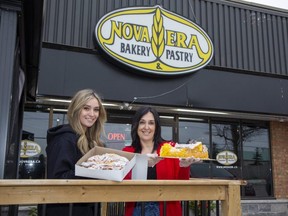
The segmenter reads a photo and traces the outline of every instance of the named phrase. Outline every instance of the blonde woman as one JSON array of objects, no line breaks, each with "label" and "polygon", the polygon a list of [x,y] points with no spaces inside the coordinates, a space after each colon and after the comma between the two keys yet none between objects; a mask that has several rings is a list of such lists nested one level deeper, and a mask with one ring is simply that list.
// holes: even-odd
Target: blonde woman
[{"label": "blonde woman", "polygon": [[[81,178],[76,176],[75,175],[75,164],[82,156],[95,146],[104,146],[100,139],[101,134],[104,132],[104,124],[106,121],[106,112],[99,96],[91,89],[84,89],[76,93],[69,106],[67,114],[69,123],[51,128],[47,132],[47,146],[46,150],[47,156],[47,178],[52,179],[70,179]],[[46,216],[52,215],[55,216],[60,215],[62,216],[69,215],[69,204],[55,204],[51,205],[47,205],[46,212]],[[86,215],[84,216],[94,215],[94,205],[86,204],[73,204],[72,213],[73,216],[82,215],[80,216]]]}]

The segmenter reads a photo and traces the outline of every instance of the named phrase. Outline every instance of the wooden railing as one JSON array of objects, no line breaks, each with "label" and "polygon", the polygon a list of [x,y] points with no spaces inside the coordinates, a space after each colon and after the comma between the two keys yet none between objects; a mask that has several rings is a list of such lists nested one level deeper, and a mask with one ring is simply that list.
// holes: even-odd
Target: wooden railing
[{"label": "wooden railing", "polygon": [[105,180],[58,180],[54,179],[24,180],[0,180],[0,205],[17,205],[34,204],[57,203],[72,203],[95,202],[118,202],[141,201],[149,201],[202,200],[221,200],[221,215],[226,216],[242,216],[240,193],[240,186],[245,184],[245,181],[235,180],[196,179],[184,180],[125,180],[121,182],[117,182]]}]

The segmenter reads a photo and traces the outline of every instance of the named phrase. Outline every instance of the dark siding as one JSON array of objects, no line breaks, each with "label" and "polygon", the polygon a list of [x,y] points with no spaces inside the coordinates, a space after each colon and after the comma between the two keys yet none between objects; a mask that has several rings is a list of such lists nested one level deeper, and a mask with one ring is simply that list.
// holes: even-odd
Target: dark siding
[{"label": "dark siding", "polygon": [[146,76],[142,74],[138,74],[133,71],[120,71],[118,67],[112,65],[107,61],[104,60],[100,54],[86,53],[44,48],[42,51],[41,72],[39,75],[39,84],[38,93],[41,95],[58,95],[70,97],[78,90],[84,88],[90,88],[94,89],[103,97],[104,101],[113,101],[137,103],[156,104],[167,106],[188,107],[192,105],[195,109],[203,109],[224,110],[242,112],[284,115],[288,116],[288,99],[287,95],[288,89],[288,79],[281,79],[283,78],[234,73],[230,73],[219,70],[202,69],[199,73],[190,74],[185,76],[180,76],[174,79],[168,79]]},{"label": "dark siding", "polygon": [[94,29],[98,20],[108,12],[119,8],[137,6],[153,6],[157,4],[171,11],[182,15],[193,21],[202,27],[210,36],[214,44],[215,50],[214,57],[209,65],[223,68],[256,72],[260,74],[267,74],[288,76],[288,13],[249,6],[241,4],[230,2],[211,0],[183,0],[179,1],[171,0],[105,0],[47,0],[44,27],[44,42],[75,47],[86,48],[91,50],[95,49],[94,38]]},{"label": "dark siding", "polygon": [[11,112],[11,101],[13,78],[13,66],[15,59],[14,60],[17,26],[17,14],[15,11],[3,10],[0,7],[0,70],[1,75],[0,84],[0,107],[1,111],[0,124],[1,129],[0,134],[0,156],[0,179],[4,179],[4,174],[6,167],[6,160],[5,156],[8,148],[9,139],[10,137],[8,136],[11,122],[10,118]]}]

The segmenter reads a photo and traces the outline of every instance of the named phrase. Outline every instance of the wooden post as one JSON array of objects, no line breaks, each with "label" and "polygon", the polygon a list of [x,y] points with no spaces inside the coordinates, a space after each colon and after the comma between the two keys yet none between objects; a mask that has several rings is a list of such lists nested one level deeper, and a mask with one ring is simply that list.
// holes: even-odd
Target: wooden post
[{"label": "wooden post", "polygon": [[240,187],[236,185],[232,185],[231,183],[226,189],[226,196],[225,200],[222,200],[221,203],[222,215],[229,216],[240,216],[242,215],[241,202],[240,191]]}]

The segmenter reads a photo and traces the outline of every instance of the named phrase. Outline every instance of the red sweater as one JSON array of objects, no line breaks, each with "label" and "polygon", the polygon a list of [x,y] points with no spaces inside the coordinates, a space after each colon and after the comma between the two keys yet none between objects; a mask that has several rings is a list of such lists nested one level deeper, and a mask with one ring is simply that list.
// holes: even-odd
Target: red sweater
[{"label": "red sweater", "polygon": [[[190,169],[189,167],[185,168],[180,167],[179,164],[179,160],[177,159],[166,159],[168,158],[161,160],[156,166],[157,179],[162,180],[178,180],[176,179],[182,180],[189,179],[190,175]],[[167,201],[166,204],[166,216],[181,216],[182,214],[182,210],[180,201]],[[134,202],[127,202],[125,206],[125,216],[132,216],[135,204]],[[123,151],[131,152],[135,153],[135,149],[131,146],[123,147]],[[160,216],[163,216],[163,202],[159,202],[160,214]],[[159,146],[157,150],[157,154],[160,155],[160,150],[161,146],[166,142],[162,142]],[[131,174],[133,173],[129,172],[125,178],[126,179],[131,179]],[[174,146],[176,144],[173,142],[169,142],[170,144]]]}]

